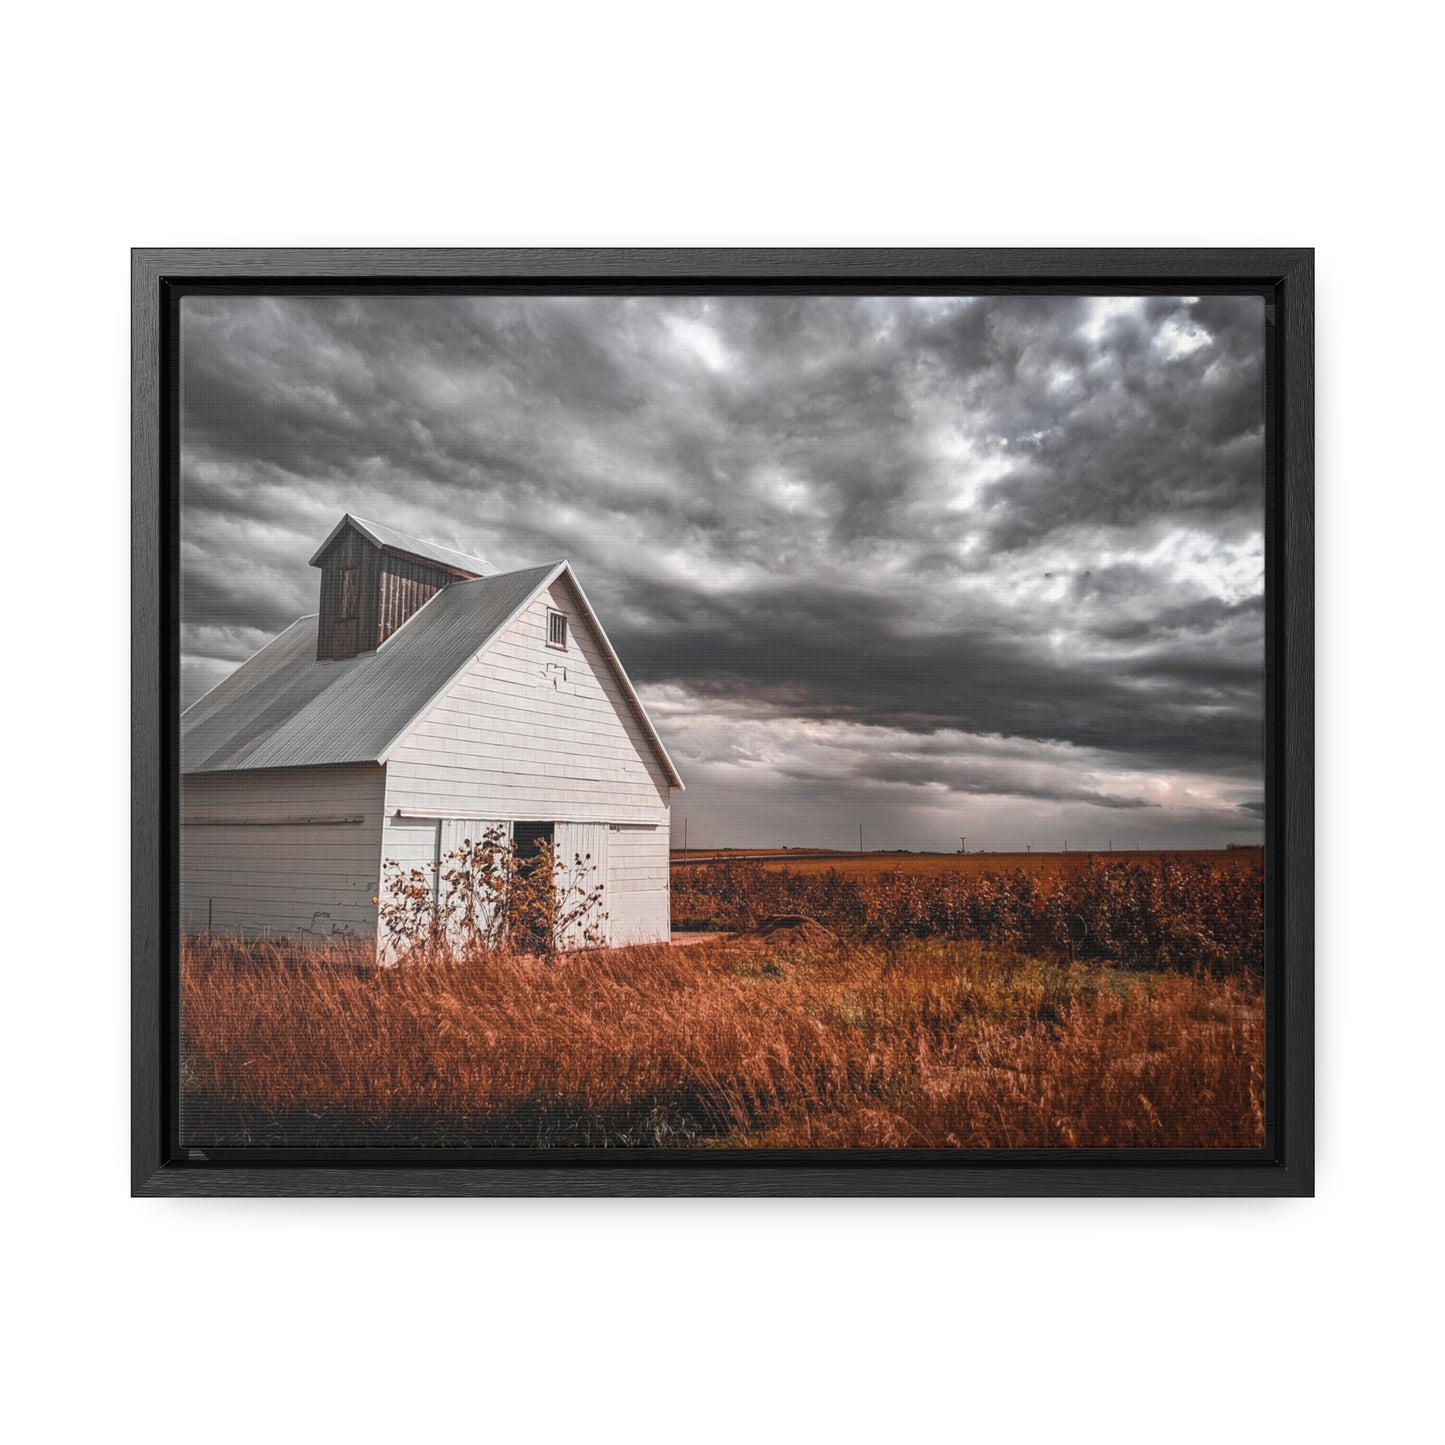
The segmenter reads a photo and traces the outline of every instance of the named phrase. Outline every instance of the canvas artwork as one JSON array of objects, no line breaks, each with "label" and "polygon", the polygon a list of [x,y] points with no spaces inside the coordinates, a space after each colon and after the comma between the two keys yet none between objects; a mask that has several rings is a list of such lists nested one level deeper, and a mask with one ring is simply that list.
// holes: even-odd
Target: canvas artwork
[{"label": "canvas artwork", "polygon": [[1256,295],[251,294],[186,294],[179,309],[179,1135],[184,1149],[1262,1149],[1267,1111],[1265,944],[1266,311]]}]

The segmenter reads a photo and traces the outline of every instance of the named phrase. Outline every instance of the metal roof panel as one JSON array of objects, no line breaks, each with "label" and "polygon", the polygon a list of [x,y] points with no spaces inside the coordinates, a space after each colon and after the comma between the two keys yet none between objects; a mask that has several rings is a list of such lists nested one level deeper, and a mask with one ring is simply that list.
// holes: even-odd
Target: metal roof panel
[{"label": "metal roof panel", "polygon": [[495,575],[498,570],[485,559],[426,541],[385,525],[366,520],[347,513],[312,556],[310,565],[316,566],[336,537],[346,526],[351,525],[382,549],[397,552],[475,577]]},{"label": "metal roof panel", "polygon": [[561,563],[548,565],[455,583],[439,591],[375,651],[341,661],[316,661],[316,617],[301,618],[182,715],[181,723],[182,773],[382,761],[388,750],[527,602],[561,570]]}]

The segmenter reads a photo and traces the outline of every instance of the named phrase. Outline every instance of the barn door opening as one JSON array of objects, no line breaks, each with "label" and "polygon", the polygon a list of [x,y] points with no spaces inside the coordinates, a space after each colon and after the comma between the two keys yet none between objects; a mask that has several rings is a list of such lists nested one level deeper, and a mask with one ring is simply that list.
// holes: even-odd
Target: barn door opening
[{"label": "barn door opening", "polygon": [[555,824],[551,822],[520,822],[513,823],[513,836],[516,855],[519,862],[526,863],[536,858],[542,844],[553,845],[555,840]]},{"label": "barn door opening", "polygon": [[[538,865],[544,845],[551,849],[555,842],[555,824],[551,822],[517,821],[512,824],[513,847],[519,873],[531,874]],[[513,929],[515,945],[526,951],[546,951],[551,941],[544,937],[546,925],[543,919],[521,917],[514,915]]]}]

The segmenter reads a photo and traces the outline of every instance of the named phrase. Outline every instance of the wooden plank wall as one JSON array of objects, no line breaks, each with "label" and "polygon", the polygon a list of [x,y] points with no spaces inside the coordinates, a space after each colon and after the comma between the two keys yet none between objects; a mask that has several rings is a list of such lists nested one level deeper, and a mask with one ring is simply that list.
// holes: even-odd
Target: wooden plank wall
[{"label": "wooden plank wall", "polygon": [[[353,656],[364,647],[365,639],[375,635],[377,627],[377,600],[380,551],[348,525],[322,557],[317,650],[318,660],[332,660]],[[357,569],[357,614],[355,629],[341,627],[343,572],[352,567]]]},{"label": "wooden plank wall", "polygon": [[453,578],[440,569],[385,553],[381,561],[376,645],[383,643],[413,614]]},{"label": "wooden plank wall", "polygon": [[[461,576],[446,569],[383,552],[353,528],[347,527],[322,557],[317,650],[318,660],[340,660],[378,647],[442,587]],[[357,592],[354,629],[342,616],[343,572],[355,567]]]}]

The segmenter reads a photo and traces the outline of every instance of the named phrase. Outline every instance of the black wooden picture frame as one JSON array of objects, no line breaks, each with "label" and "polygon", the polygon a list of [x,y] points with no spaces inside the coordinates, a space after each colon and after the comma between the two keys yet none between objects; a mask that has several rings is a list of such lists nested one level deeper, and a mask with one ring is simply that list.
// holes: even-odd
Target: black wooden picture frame
[{"label": "black wooden picture frame", "polygon": [[[150,1196],[661,1195],[1296,1196],[1313,1194],[1313,252],[1308,249],[425,249],[156,249],[132,253],[132,1193]],[[462,288],[558,292],[1041,292],[1137,295],[1224,291],[1262,294],[1266,304],[1266,986],[1268,1127],[1262,1150],[756,1151],[676,1150],[239,1151],[202,1156],[180,1148],[175,1127],[178,1041],[176,871],[178,742],[176,302],[187,287],[236,290],[436,292]]]}]

